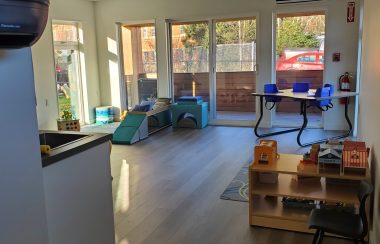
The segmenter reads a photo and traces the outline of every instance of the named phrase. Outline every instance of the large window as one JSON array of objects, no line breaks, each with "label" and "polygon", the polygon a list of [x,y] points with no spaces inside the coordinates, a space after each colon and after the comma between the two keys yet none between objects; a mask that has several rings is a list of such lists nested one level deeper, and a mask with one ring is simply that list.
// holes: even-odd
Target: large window
[{"label": "large window", "polygon": [[247,18],[245,19],[219,20],[215,22],[216,50],[216,118],[220,120],[255,120],[255,100],[251,93],[255,92],[256,88],[256,18]]},{"label": "large window", "polygon": [[[254,98],[250,93],[255,92],[256,80],[256,19],[253,17],[249,18],[235,19],[225,19],[210,21],[186,22],[174,22],[170,24],[171,32],[171,59],[172,67],[173,91],[175,99],[182,96],[202,96],[204,101],[209,102],[210,108],[210,118],[225,121],[247,120],[251,121],[255,119],[255,103]],[[210,35],[215,39],[210,41]]]},{"label": "large window", "polygon": [[189,22],[185,23],[175,23],[171,24],[171,43],[172,65],[172,75],[174,86],[174,98],[176,99],[182,96],[202,96],[204,101],[210,102],[209,95],[209,33],[208,22]]},{"label": "large window", "polygon": [[54,21],[52,26],[53,32],[54,53],[57,91],[58,107],[59,114],[61,117],[65,111],[70,112],[73,116],[73,118],[80,119],[83,124],[83,111],[82,92],[80,60],[80,54],[79,49],[80,45],[79,38],[79,23],[75,22],[62,22]]},{"label": "large window", "polygon": [[142,103],[140,102],[151,100],[157,97],[157,70],[156,47],[156,40],[154,24],[131,25],[124,25],[121,27],[124,68],[124,79],[126,86],[127,99],[128,103],[128,108],[131,109],[136,105]]},{"label": "large window", "polygon": [[[278,14],[276,21],[276,82],[279,89],[291,89],[293,83],[300,82],[309,83],[310,88],[317,88],[323,86],[324,69],[324,51],[325,29],[325,16],[324,12],[313,12],[307,13],[294,13]],[[302,123],[302,119],[299,115],[299,107],[298,103],[291,100],[284,100],[276,106],[276,115],[273,122],[278,125],[294,125]],[[316,108],[309,108],[309,124],[317,127],[322,126],[321,111]]]}]

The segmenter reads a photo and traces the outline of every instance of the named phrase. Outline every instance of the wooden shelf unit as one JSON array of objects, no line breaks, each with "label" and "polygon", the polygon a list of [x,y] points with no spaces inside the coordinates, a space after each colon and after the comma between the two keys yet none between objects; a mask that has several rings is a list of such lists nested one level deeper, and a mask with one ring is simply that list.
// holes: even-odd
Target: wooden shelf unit
[{"label": "wooden shelf unit", "polygon": [[[153,110],[151,110],[147,112],[139,112],[133,111],[127,112],[130,114],[139,114],[144,115],[147,117],[158,115],[159,113],[166,112],[170,111],[170,105],[166,105],[157,108]],[[171,122],[161,126],[155,126],[153,127],[148,125],[147,132],[148,130],[148,135],[150,135],[157,132],[162,130],[172,125],[172,123]]]},{"label": "wooden shelf unit", "polygon": [[[332,202],[341,202],[353,204],[358,204],[357,194],[355,187],[351,187],[344,184],[326,184],[326,178],[346,180],[367,180],[369,175],[363,176],[351,174],[341,175],[338,173],[323,173],[311,172],[303,173],[297,171],[297,167],[303,155],[282,154],[273,165],[256,165],[253,161],[249,168],[249,223],[251,225],[310,233],[313,232],[308,229],[309,210],[288,207],[284,207],[282,201],[282,197],[287,197]],[[263,183],[259,181],[259,173],[278,173],[278,179],[277,183]],[[320,180],[314,179],[296,180],[296,176],[311,176],[320,177]]]},{"label": "wooden shelf unit", "polygon": [[157,114],[165,111],[170,110],[170,105],[164,105],[166,106],[162,106],[157,108],[153,110],[151,110],[147,112],[139,112],[133,111],[127,113],[131,114],[142,114],[148,116],[156,115]]}]

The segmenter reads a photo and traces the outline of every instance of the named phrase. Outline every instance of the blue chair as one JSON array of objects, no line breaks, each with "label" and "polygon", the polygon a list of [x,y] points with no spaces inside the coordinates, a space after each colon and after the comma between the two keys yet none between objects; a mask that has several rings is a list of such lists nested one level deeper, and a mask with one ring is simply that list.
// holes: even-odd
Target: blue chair
[{"label": "blue chair", "polygon": [[330,96],[332,96],[333,95],[335,90],[334,85],[330,84],[326,83],[328,84],[326,84],[323,86],[330,89]]},{"label": "blue chair", "polygon": [[299,83],[293,83],[293,92],[308,92],[309,90],[309,83],[301,82]]},{"label": "blue chair", "polygon": [[[330,89],[329,96],[333,96],[335,90],[334,85],[330,84],[326,83],[328,84],[326,84],[323,86]],[[328,108],[333,108],[332,98],[331,100],[330,98]]]},{"label": "blue chair", "polygon": [[[281,97],[275,96],[265,96],[265,107],[269,110],[273,109],[276,103],[281,101]],[[277,94],[279,91],[276,84],[265,84],[264,87],[264,93],[271,94]],[[268,103],[273,103],[272,106],[268,107]]]},{"label": "blue chair", "polygon": [[265,84],[264,87],[264,93],[277,93],[279,92],[276,84]]},{"label": "blue chair", "polygon": [[[323,111],[327,111],[330,107],[331,99],[326,99],[322,100],[318,100],[312,101],[309,103],[309,107],[312,106],[318,107],[319,109]],[[314,97],[318,98],[329,97],[330,95],[330,88],[328,87],[324,87],[322,88],[318,88],[315,93]]]}]

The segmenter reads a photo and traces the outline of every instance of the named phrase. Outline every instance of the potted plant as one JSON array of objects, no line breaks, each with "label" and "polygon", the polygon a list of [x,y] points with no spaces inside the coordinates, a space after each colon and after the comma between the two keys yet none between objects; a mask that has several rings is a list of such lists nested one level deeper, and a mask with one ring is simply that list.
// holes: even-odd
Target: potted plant
[{"label": "potted plant", "polygon": [[61,117],[57,121],[58,130],[73,131],[80,131],[80,124],[78,119],[75,119],[75,118],[70,110],[64,110],[62,113]]}]

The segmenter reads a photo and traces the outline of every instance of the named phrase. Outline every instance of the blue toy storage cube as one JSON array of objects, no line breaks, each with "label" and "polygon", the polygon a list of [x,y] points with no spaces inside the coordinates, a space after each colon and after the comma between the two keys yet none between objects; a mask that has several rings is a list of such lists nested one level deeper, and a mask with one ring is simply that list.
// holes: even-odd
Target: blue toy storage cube
[{"label": "blue toy storage cube", "polygon": [[101,107],[96,107],[95,111],[96,113],[96,124],[105,124],[112,123],[114,120],[114,111],[112,106],[105,106]]},{"label": "blue toy storage cube", "polygon": [[188,127],[186,126],[181,126],[180,121],[186,119],[190,121],[193,121],[194,125],[194,128],[201,129],[207,126],[208,122],[208,104],[207,102],[203,102],[199,104],[173,104],[171,105],[172,117],[172,126],[173,128],[184,127]]}]

